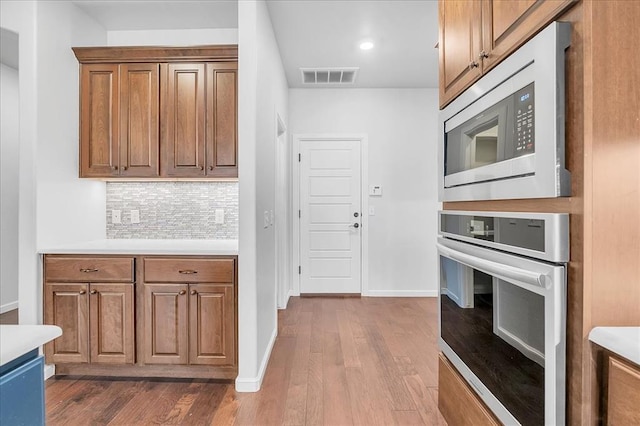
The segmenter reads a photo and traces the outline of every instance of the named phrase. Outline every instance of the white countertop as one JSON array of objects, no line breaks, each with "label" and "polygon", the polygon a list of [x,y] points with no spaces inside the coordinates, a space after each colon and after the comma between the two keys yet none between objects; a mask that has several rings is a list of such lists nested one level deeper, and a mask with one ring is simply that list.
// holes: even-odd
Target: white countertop
[{"label": "white countertop", "polygon": [[42,254],[92,254],[155,255],[238,255],[238,240],[183,240],[161,239],[104,239],[86,242],[42,248],[37,251]]},{"label": "white countertop", "polygon": [[32,350],[37,348],[61,335],[62,331],[60,327],[52,325],[0,325],[0,365],[4,365],[9,362],[23,355]]},{"label": "white countertop", "polygon": [[589,333],[589,340],[598,345],[631,361],[640,366],[640,327],[596,327]]}]

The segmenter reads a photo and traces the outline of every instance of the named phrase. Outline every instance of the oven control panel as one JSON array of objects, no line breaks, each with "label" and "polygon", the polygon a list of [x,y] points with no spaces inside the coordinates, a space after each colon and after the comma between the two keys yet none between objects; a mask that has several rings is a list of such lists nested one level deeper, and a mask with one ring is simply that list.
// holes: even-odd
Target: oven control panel
[{"label": "oven control panel", "polygon": [[534,84],[532,83],[514,94],[515,108],[515,157],[535,152],[535,123],[534,100]]}]

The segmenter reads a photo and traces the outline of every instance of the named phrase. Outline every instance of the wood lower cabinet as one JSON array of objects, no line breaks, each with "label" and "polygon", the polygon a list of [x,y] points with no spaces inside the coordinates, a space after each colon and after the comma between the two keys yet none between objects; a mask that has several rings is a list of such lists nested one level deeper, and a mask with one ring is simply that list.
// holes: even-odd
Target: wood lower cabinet
[{"label": "wood lower cabinet", "polygon": [[606,424],[614,426],[617,425],[636,425],[640,424],[640,366],[634,365],[615,356],[611,355],[608,360],[608,370],[606,404]]},{"label": "wood lower cabinet", "polygon": [[440,107],[443,108],[478,79],[552,21],[571,5],[576,0],[523,0],[511,1],[489,0],[439,0],[439,67]]},{"label": "wood lower cabinet", "polygon": [[[146,364],[179,364],[236,366],[236,338],[235,259],[149,258],[144,258],[142,262],[144,274],[144,359]],[[164,281],[164,283],[148,282],[153,280]]]},{"label": "wood lower cabinet", "polygon": [[100,47],[73,48],[80,65],[81,82],[80,87],[80,177],[103,178],[151,178],[155,177],[188,178],[237,178],[237,45],[223,45],[192,48]]},{"label": "wood lower cabinet", "polygon": [[133,270],[134,260],[130,257],[96,257],[47,255],[44,261],[44,323],[61,326],[63,335],[45,346],[45,354],[49,363],[87,363],[132,364],[135,358],[134,295]]}]

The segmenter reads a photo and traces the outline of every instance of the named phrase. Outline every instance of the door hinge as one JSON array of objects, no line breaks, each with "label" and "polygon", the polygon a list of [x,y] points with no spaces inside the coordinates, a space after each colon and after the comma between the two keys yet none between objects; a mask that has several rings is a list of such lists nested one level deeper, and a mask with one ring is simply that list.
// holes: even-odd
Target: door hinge
[{"label": "door hinge", "polygon": [[301,218],[301,210],[299,210],[299,218]]},{"label": "door hinge", "polygon": [[298,157],[299,162],[301,162],[301,152],[300,154],[299,152]]},{"label": "door hinge", "polygon": [[298,269],[299,273],[300,275],[301,273],[301,267],[300,265]]}]

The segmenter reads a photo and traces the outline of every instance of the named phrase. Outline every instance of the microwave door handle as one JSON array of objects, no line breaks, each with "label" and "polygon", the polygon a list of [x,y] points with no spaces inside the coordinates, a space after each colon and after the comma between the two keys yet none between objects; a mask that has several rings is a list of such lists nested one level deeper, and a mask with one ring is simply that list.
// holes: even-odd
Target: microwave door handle
[{"label": "microwave door handle", "polygon": [[[506,280],[518,282],[538,287],[546,288],[545,283],[545,275],[510,266],[487,260],[455,250],[437,243],[438,250],[447,257],[474,268]],[[468,247],[469,250],[478,250],[474,247]]]}]

